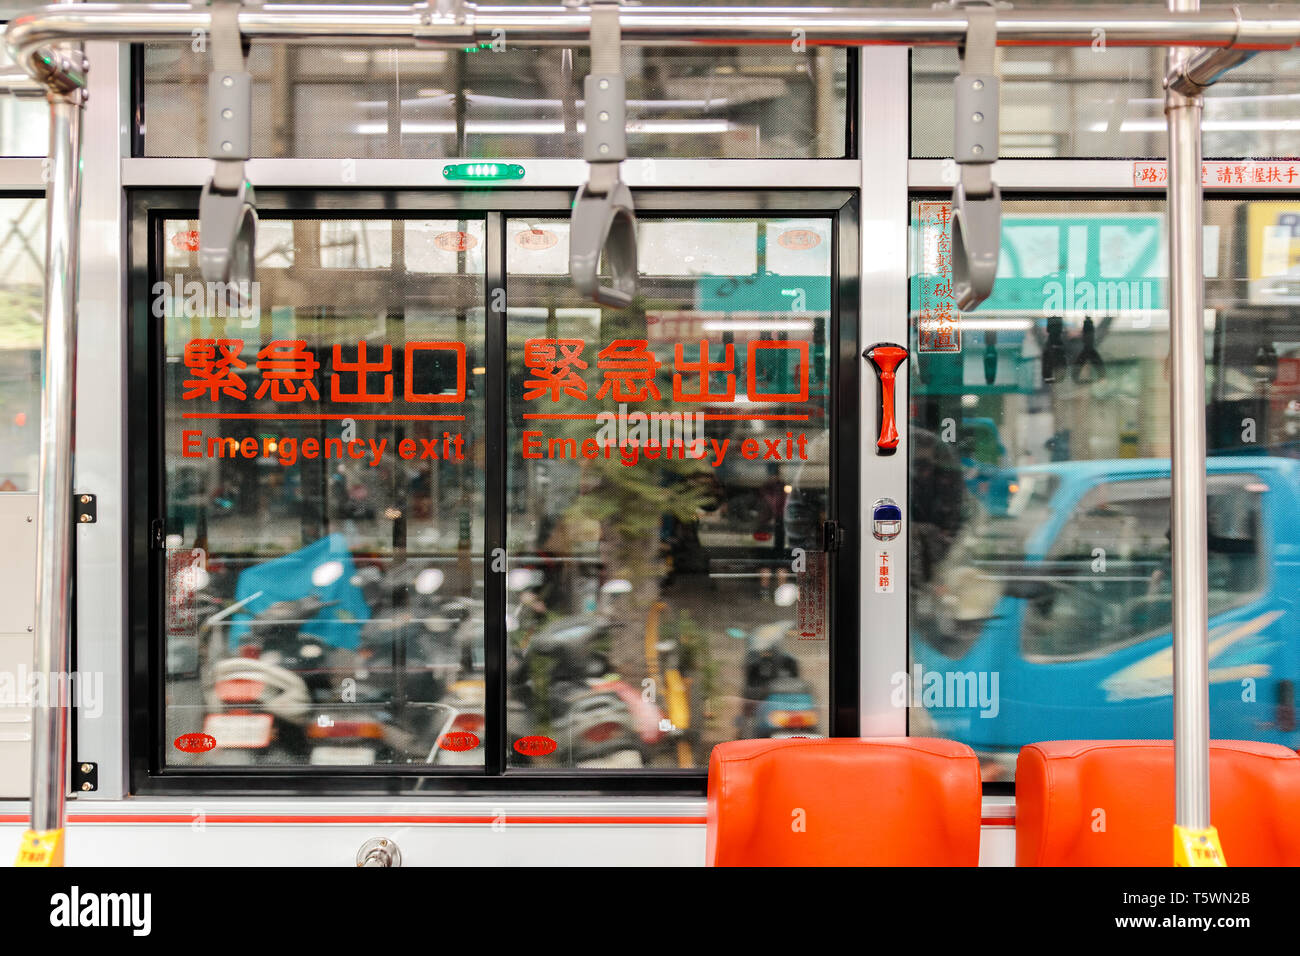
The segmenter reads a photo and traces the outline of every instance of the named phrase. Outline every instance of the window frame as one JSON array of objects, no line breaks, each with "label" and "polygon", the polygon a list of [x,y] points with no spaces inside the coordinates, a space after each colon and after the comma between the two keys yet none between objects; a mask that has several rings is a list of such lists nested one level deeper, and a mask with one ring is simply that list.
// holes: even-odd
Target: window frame
[{"label": "window frame", "polygon": [[[162,263],[163,221],[197,217],[198,189],[128,189],[127,442],[141,451],[127,461],[128,661],[130,791],[150,795],[265,793],[275,791],[297,795],[366,795],[443,796],[453,793],[653,794],[703,796],[707,782],[707,769],[644,768],[632,770],[510,769],[505,762],[505,575],[485,579],[485,669],[488,676],[484,768],[424,767],[413,773],[407,765],[348,767],[166,767],[163,611],[165,579],[164,551],[155,543],[165,511],[165,398],[160,360],[162,328],[148,310],[155,269]],[[846,532],[846,542],[832,557],[829,615],[829,736],[857,736],[859,706],[859,643],[857,606],[859,501],[858,404],[860,365],[858,195],[847,189],[638,190],[635,204],[649,218],[828,217],[832,222],[831,290],[831,513]],[[572,206],[570,190],[505,189],[473,190],[352,190],[270,189],[259,192],[259,207],[269,218],[360,219],[438,218],[459,213],[486,220],[485,300],[493,288],[508,288],[505,264],[508,219],[540,215],[565,216]],[[505,545],[507,436],[506,376],[498,375],[486,388],[485,554]],[[489,369],[506,369],[506,325],[488,312],[486,358]]]}]

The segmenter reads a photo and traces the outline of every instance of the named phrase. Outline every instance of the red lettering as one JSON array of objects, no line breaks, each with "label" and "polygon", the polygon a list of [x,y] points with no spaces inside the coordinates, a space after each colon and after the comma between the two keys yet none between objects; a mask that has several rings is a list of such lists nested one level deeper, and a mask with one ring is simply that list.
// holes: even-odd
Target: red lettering
[{"label": "red lettering", "polygon": [[[459,402],[464,400],[466,392],[466,348],[462,342],[412,342],[405,345],[405,399],[409,402]],[[422,394],[413,392],[413,367],[415,354],[419,351],[450,351],[456,356],[457,370],[457,384],[455,393],[450,395],[436,394]]]}]

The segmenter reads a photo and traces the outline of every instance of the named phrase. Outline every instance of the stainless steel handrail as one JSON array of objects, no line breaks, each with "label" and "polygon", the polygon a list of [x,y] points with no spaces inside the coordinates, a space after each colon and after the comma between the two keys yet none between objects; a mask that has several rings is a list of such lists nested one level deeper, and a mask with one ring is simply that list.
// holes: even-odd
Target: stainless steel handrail
[{"label": "stainless steel handrail", "polygon": [[[240,32],[249,42],[395,44],[402,41],[454,45],[484,41],[501,29],[515,46],[581,46],[589,41],[590,17],[587,7],[487,6],[444,3],[384,6],[296,6],[292,3],[251,6],[239,13]],[[630,45],[681,46],[750,42],[786,44],[797,34],[808,44],[853,45],[957,46],[968,33],[968,16],[960,10],[880,9],[795,5],[779,8],[672,6],[626,9],[620,16],[623,42]],[[1247,34],[1253,49],[1288,49],[1300,42],[1300,16],[1280,14],[1275,8],[1230,7],[1166,13],[1140,7],[1111,5],[1085,8],[999,9],[996,26],[1000,46],[1050,45],[1091,46],[1102,32],[1108,46],[1148,47],[1161,46],[1231,47]],[[40,64],[41,51],[65,41],[101,39],[135,42],[189,41],[195,32],[211,29],[211,15],[205,4],[125,4],[46,6],[11,21],[5,38],[16,60],[37,77],[50,66]]]}]

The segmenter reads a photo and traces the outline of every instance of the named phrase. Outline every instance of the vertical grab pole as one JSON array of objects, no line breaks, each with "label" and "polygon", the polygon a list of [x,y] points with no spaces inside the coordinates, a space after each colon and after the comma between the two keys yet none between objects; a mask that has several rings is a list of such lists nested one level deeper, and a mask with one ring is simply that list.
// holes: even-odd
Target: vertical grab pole
[{"label": "vertical grab pole", "polygon": [[[75,393],[77,259],[81,172],[81,132],[85,90],[76,85],[50,85],[47,95],[50,106],[49,169],[45,257],[43,374],[39,471],[38,543],[35,669],[45,690],[34,703],[31,821],[19,851],[19,865],[62,866],[68,756],[69,658],[71,603],[72,463]],[[79,46],[58,50],[79,64],[85,64]]]},{"label": "vertical grab pole", "polygon": [[[1172,487],[1171,534],[1173,625],[1173,692],[1176,798],[1175,863],[1209,862],[1202,854],[1213,839],[1216,859],[1223,860],[1210,827],[1208,670],[1206,425],[1203,317],[1203,204],[1201,148],[1202,97],[1183,95],[1167,87],[1165,97],[1168,143],[1169,304],[1171,357]],[[1169,48],[1166,75],[1174,75],[1191,50]],[[1199,0],[1167,0],[1170,12],[1193,12],[1199,10]]]}]

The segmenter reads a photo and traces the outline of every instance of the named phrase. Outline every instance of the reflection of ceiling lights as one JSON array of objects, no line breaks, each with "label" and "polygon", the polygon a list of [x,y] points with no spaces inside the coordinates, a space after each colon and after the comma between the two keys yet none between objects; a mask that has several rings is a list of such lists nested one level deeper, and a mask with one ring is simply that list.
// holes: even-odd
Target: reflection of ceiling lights
[{"label": "reflection of ceiling lights", "polygon": [[1022,331],[1030,329],[1035,323],[1029,319],[978,319],[962,315],[961,320],[962,329],[967,330],[998,331]]},{"label": "reflection of ceiling lights", "polygon": [[707,332],[736,331],[812,331],[814,324],[811,320],[707,320],[702,323],[703,330]]},{"label": "reflection of ceiling lights", "polygon": [[[682,98],[667,98],[659,100],[627,100],[627,108],[631,113],[682,111],[688,112],[719,111],[738,106],[745,105],[745,101],[725,96],[717,96],[706,99]],[[468,108],[481,108],[502,111],[516,110],[535,113],[541,110],[549,110],[559,114],[566,106],[560,99],[534,99],[467,93],[463,98]],[[456,95],[453,91],[431,88],[417,90],[417,99],[403,98],[400,105],[405,108],[429,107],[443,102],[449,106],[455,102]],[[387,100],[362,100],[357,103],[358,107],[385,111],[391,106]],[[580,114],[584,110],[585,100],[579,96],[570,106]]]},{"label": "reflection of ceiling lights", "polygon": [[[1300,130],[1300,119],[1272,119],[1246,120],[1239,119],[1215,121],[1206,119],[1202,121],[1202,130],[1208,132],[1241,132],[1262,130],[1269,131]],[[1166,129],[1164,119],[1124,120],[1120,127],[1120,132],[1162,132]],[[1088,125],[1089,132],[1106,132],[1111,128],[1107,122],[1098,122]]]},{"label": "reflection of ceiling lights", "polygon": [[[726,120],[659,120],[638,122],[629,120],[627,128],[628,133],[661,134],[723,133],[738,128]],[[557,121],[500,121],[472,121],[465,124],[464,131],[469,134],[533,134],[556,135],[566,133],[564,123]],[[456,134],[458,130],[454,121],[440,122],[402,122],[399,132],[404,135],[431,134]],[[389,135],[389,128],[387,122],[359,123],[353,131],[361,135]],[[577,133],[584,133],[584,124],[578,123]]]}]

